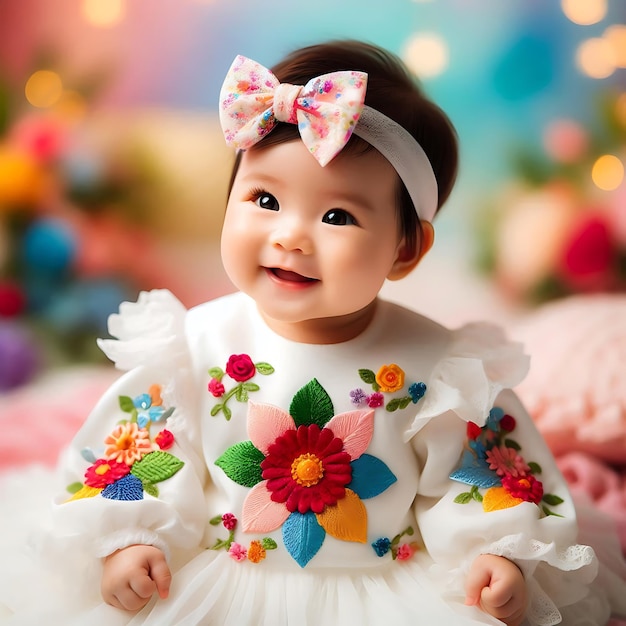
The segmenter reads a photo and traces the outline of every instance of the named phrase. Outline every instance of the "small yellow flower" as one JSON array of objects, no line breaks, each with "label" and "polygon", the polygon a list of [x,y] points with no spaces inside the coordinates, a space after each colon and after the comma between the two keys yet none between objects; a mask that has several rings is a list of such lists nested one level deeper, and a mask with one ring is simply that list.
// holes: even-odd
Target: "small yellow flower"
[{"label": "small yellow flower", "polygon": [[375,377],[376,381],[379,386],[381,391],[385,393],[391,393],[400,390],[404,385],[404,379],[405,375],[403,370],[397,364],[391,364],[389,365],[383,365],[379,370]]}]

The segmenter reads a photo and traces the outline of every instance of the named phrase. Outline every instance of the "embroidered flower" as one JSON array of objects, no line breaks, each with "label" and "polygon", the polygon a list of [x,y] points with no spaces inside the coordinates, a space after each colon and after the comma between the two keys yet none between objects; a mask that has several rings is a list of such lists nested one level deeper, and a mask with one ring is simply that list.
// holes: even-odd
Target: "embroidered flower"
[{"label": "embroidered flower", "polygon": [[251,439],[232,446],[215,461],[234,482],[252,489],[244,501],[241,520],[244,532],[257,533],[270,532],[282,526],[283,541],[290,554],[303,568],[320,549],[327,532],[339,540],[365,542],[367,531],[367,512],[361,500],[379,495],[397,480],[383,461],[365,453],[373,435],[374,411],[365,409],[334,415],[332,400],[315,378],[295,394],[288,412],[271,405],[248,403],[248,432]]},{"label": "embroidered flower", "polygon": [[416,543],[406,544],[408,543],[401,544],[399,543],[403,536],[407,535],[411,536],[415,533],[413,527],[409,526],[404,530],[396,535],[391,540],[386,537],[381,537],[371,544],[377,556],[382,557],[391,552],[392,560],[406,560],[410,558],[419,547]]},{"label": "embroidered flower", "polygon": [[[211,415],[214,416],[223,411],[226,420],[231,420],[232,412],[228,405],[228,401],[234,396],[237,401],[244,403],[248,402],[250,392],[258,391],[261,387],[257,384],[249,380],[257,374],[268,375],[273,373],[274,369],[270,364],[263,362],[254,363],[248,354],[230,355],[224,371],[219,367],[210,368],[208,372],[211,378],[208,384],[208,390],[213,396],[222,400],[211,409]],[[227,375],[238,383],[227,392],[222,379]]]},{"label": "embroidered flower", "polygon": [[128,464],[104,459],[98,459],[93,465],[89,467],[85,473],[85,485],[96,488],[103,488],[121,478],[130,472],[130,468]]},{"label": "embroidered flower", "polygon": [[396,555],[397,560],[407,560],[411,558],[414,554],[414,550],[410,544],[401,544],[398,548]]},{"label": "embroidered flower", "polygon": [[384,405],[384,397],[382,393],[376,392],[367,397],[367,405],[371,408],[376,408],[380,407]]},{"label": "embroidered flower", "polygon": [[409,387],[408,392],[410,396],[413,403],[415,404],[425,395],[427,388],[426,384],[422,382],[412,383]]},{"label": "embroidered flower", "polygon": [[240,562],[246,560],[248,551],[245,547],[238,543],[233,542],[228,549],[228,553],[235,561]]},{"label": "embroidered flower", "polygon": [[[459,467],[449,476],[454,480],[471,485],[470,491],[458,494],[455,499],[457,503],[466,504],[472,501],[481,502],[486,512],[510,508],[526,502],[538,504],[545,515],[556,515],[547,505],[556,506],[562,503],[563,499],[553,494],[544,494],[543,483],[536,478],[535,474],[541,474],[541,467],[536,463],[527,463],[520,452],[521,448],[509,435],[516,428],[516,419],[498,407],[494,407],[490,412],[483,428],[472,422],[467,425],[467,448],[463,453]],[[483,497],[479,489],[487,489]]]},{"label": "embroidered flower", "polygon": [[490,469],[495,470],[499,476],[503,476],[507,475],[515,477],[528,475],[526,474],[531,470],[524,460],[515,449],[504,446],[495,446],[486,451],[486,459]]},{"label": "embroidered flower", "polygon": [[226,372],[230,377],[239,382],[243,382],[253,377],[256,372],[256,368],[250,357],[246,354],[241,354],[239,355],[231,355],[228,360],[226,367]]},{"label": "embroidered flower", "polygon": [[258,563],[266,558],[266,551],[261,542],[257,540],[252,540],[247,552],[247,557],[250,562],[254,563]]},{"label": "embroidered flower", "polygon": [[159,491],[156,483],[163,481],[171,477],[185,465],[181,460],[164,450],[173,444],[174,436],[170,431],[164,429],[151,440],[149,428],[140,427],[138,418],[140,411],[158,407],[160,419],[165,418],[173,413],[174,408],[164,409],[160,395],[161,385],[151,385],[149,393],[137,395],[134,401],[129,396],[119,396],[119,408],[131,415],[131,419],[120,422],[105,440],[104,456],[97,459],[91,448],[85,448],[80,452],[84,459],[91,464],[85,473],[84,483],[75,483],[68,486],[68,491],[73,494],[69,501],[100,496],[105,498],[119,500],[143,500],[144,492],[153,497],[158,497]]},{"label": "embroidered flower", "polygon": [[538,504],[543,499],[543,484],[532,475],[524,476],[517,476],[508,475],[502,477],[502,485],[507,492],[512,496],[527,502],[531,502]]},{"label": "embroidered flower", "polygon": [[234,530],[237,524],[237,519],[234,514],[230,513],[225,513],[222,517],[222,523],[224,527],[228,530]]},{"label": "embroidered flower", "polygon": [[391,547],[391,540],[386,537],[381,537],[371,544],[374,550],[379,557],[385,556],[389,551]]},{"label": "embroidered flower", "polygon": [[156,384],[150,387],[148,392],[133,398],[126,396],[120,396],[119,399],[120,408],[125,412],[130,413],[132,422],[137,422],[140,428],[147,428],[152,422],[165,421],[172,413],[174,408],[166,409],[163,406],[163,401],[161,397],[161,386]]},{"label": "embroidered flower", "polygon": [[364,399],[371,408],[376,408],[384,405],[387,411],[393,412],[399,409],[405,409],[409,404],[418,402],[426,393],[426,383],[420,382],[409,384],[408,395],[393,398],[385,405],[384,393],[393,393],[399,391],[403,388],[405,379],[405,372],[396,364],[383,365],[376,373],[369,369],[359,369],[358,373],[362,381],[370,385],[374,393],[364,398],[357,394],[360,390],[355,390],[350,393],[353,403],[359,405]]},{"label": "embroidered flower", "polygon": [[351,391],[350,392],[351,401],[354,405],[359,406],[363,405],[367,399],[367,394],[360,387]]},{"label": "embroidered flower", "polygon": [[225,392],[225,388],[223,383],[212,377],[208,384],[208,389],[211,394],[215,397],[219,397],[223,396]]},{"label": "embroidered flower", "polygon": [[165,430],[160,431],[155,438],[155,442],[160,449],[163,450],[169,449],[173,445],[174,441],[174,436],[169,430],[163,429]]},{"label": "embroidered flower", "polygon": [[400,390],[404,385],[405,372],[397,365],[393,364],[388,365],[383,365],[376,374],[375,379],[381,391],[385,393],[392,393]]},{"label": "embroidered flower", "polygon": [[105,448],[104,455],[106,459],[125,463],[131,465],[136,461],[140,459],[152,449],[149,433],[146,429],[139,428],[137,423],[131,422],[128,422],[118,425],[110,435],[105,440]]}]

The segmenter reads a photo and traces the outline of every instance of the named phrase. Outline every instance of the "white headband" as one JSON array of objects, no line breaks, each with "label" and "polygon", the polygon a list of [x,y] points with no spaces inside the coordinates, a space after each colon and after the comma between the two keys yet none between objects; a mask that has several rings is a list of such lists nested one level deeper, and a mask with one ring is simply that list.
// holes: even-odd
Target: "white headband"
[{"label": "white headband", "polygon": [[428,221],[432,221],[436,213],[438,205],[438,185],[431,164],[423,149],[408,131],[391,119],[373,108],[365,105],[353,132],[378,150],[394,168],[407,189],[420,219]]}]

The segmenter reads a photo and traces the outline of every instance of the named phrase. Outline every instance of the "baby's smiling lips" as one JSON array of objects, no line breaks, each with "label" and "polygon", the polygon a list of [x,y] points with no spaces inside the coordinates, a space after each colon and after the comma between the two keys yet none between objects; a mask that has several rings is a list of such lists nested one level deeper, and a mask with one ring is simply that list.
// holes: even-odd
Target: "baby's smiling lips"
[{"label": "baby's smiling lips", "polygon": [[303,284],[317,282],[316,279],[307,277],[292,271],[275,267],[273,268],[268,268],[268,271],[277,278],[282,281],[293,283],[299,283]]}]

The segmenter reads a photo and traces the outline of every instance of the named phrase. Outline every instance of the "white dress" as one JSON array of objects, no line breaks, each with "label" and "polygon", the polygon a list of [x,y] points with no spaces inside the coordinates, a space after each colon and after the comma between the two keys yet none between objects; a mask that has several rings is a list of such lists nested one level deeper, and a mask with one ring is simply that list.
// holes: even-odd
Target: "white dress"
[{"label": "white dress", "polygon": [[[550,452],[511,389],[526,375],[527,358],[494,327],[478,324],[451,331],[397,305],[380,300],[372,324],[356,339],[333,345],[300,344],[282,338],[267,328],[249,297],[236,293],[187,311],[167,290],[142,293],[137,303],[124,303],[109,324],[114,340],[101,340],[101,347],[120,369],[127,370],[102,398],[62,458],[61,469],[68,491],[56,496],[51,529],[39,546],[37,573],[29,581],[37,601],[11,607],[10,583],[4,580],[0,599],[16,612],[7,624],[129,624],[245,626],[370,625],[501,624],[475,607],[464,606],[464,575],[479,553],[502,555],[516,562],[526,577],[531,597],[527,624],[605,624],[616,591],[591,587],[599,567],[592,548],[578,544],[574,505]],[[167,554],[174,576],[168,600],[154,598],[140,613],[127,613],[103,604],[99,596],[100,557],[134,543],[157,545]],[[49,580],[44,563],[52,566]]]}]

